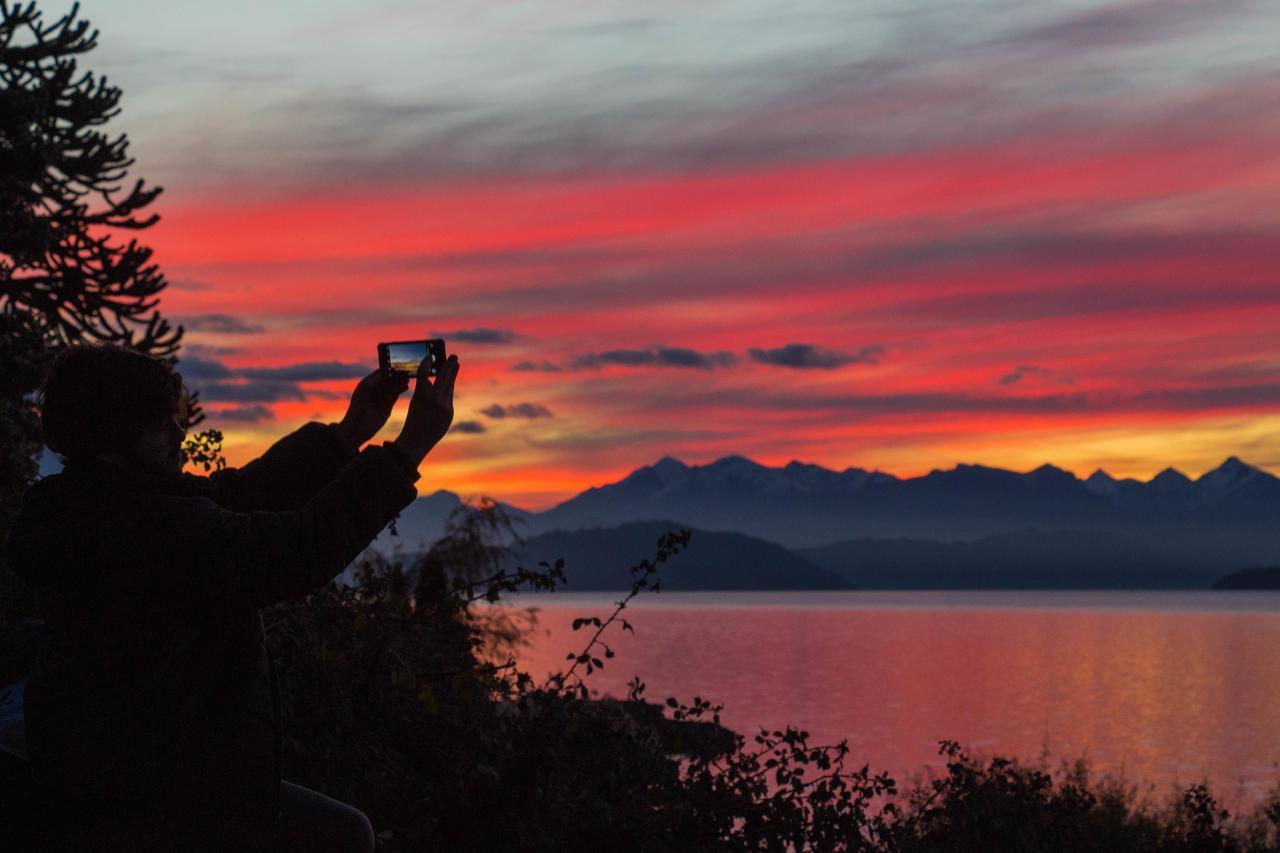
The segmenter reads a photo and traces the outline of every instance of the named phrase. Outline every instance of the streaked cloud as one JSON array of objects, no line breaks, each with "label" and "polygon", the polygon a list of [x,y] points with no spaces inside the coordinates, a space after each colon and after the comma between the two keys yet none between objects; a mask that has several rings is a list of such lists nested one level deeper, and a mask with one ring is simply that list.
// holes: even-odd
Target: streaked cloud
[{"label": "streaked cloud", "polygon": [[262,325],[246,321],[228,314],[216,313],[178,318],[177,322],[181,323],[186,330],[206,332],[221,334],[258,334],[266,331]]},{"label": "streaked cloud", "polygon": [[226,421],[249,423],[259,423],[272,420],[273,416],[271,407],[260,404],[248,404],[229,408],[223,408],[205,413],[207,418],[214,423]]},{"label": "streaked cloud", "polygon": [[[752,386],[718,389],[679,387],[651,393],[651,403],[669,411],[700,413],[705,410],[743,412],[803,414],[824,422],[838,422],[854,412],[861,418],[891,418],[897,416],[930,415],[947,416],[1015,414],[1042,417],[1070,414],[1103,417],[1147,412],[1192,413],[1226,409],[1267,411],[1269,407],[1280,406],[1280,384],[1259,383],[1230,387],[1046,393],[1020,396],[966,391],[933,391],[913,393],[815,393]],[[601,403],[622,395],[615,392],[600,396]]]},{"label": "streaked cloud", "polygon": [[1018,384],[1029,378],[1038,379],[1042,381],[1063,385],[1074,385],[1074,378],[1054,370],[1033,365],[1018,365],[1014,369],[1003,375],[997,381],[997,385],[1010,386]]},{"label": "streaked cloud", "polygon": [[233,374],[247,379],[300,382],[309,382],[342,379],[361,378],[373,371],[366,364],[329,361],[294,364],[275,367],[249,367],[236,369]]},{"label": "streaked cloud", "polygon": [[[488,28],[450,3],[377,14],[395,25],[361,43],[334,13],[317,12],[308,24],[326,37],[297,38],[295,20],[259,21],[260,36],[277,33],[271,42],[241,45],[237,63],[205,32],[194,38],[177,23],[161,25],[157,0],[115,14],[156,39],[119,58],[133,72],[151,46],[149,96],[158,104],[174,100],[179,87],[196,78],[224,96],[243,92],[250,73],[260,120],[250,123],[171,122],[160,155],[170,159],[193,149],[207,156],[209,171],[192,179],[215,183],[228,177],[282,184],[482,180],[494,177],[687,173],[962,147],[1035,128],[1045,131],[1114,124],[1148,113],[1196,81],[1250,76],[1273,62],[1264,29],[1251,26],[1264,7],[1254,2],[1118,1],[1081,5],[1059,1],[1010,10],[992,2],[960,6],[909,4],[909,14],[888,0],[850,6],[815,0],[778,10],[744,3],[711,16],[669,8],[625,26],[604,6],[590,14],[604,19],[583,25],[581,8],[553,2],[539,4],[537,26],[510,28],[496,9]],[[1145,57],[1154,51],[1176,72],[1151,74]],[[414,76],[423,49],[435,56],[430,77]],[[1209,51],[1215,39],[1231,38],[1232,51]],[[377,51],[380,63],[360,62],[361,49]]]},{"label": "streaked cloud", "polygon": [[292,401],[302,401],[308,399],[308,394],[296,384],[276,381],[247,381],[243,382],[223,381],[207,381],[199,384],[198,388],[200,400],[207,403],[220,402],[253,403]]},{"label": "streaked cloud", "polygon": [[440,332],[432,332],[431,336],[437,338],[443,338],[448,342],[455,342],[479,345],[508,344],[517,340],[518,336],[513,330],[509,329],[481,327]]}]

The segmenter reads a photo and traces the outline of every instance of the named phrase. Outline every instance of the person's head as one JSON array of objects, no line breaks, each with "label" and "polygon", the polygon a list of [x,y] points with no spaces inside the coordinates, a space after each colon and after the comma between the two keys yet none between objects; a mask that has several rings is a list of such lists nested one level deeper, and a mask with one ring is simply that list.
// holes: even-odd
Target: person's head
[{"label": "person's head", "polygon": [[58,354],[38,399],[45,444],[61,456],[66,467],[106,464],[147,474],[166,475],[180,473],[183,461],[181,450],[188,413],[188,397],[180,375],[162,361],[120,346],[96,344],[72,346]]}]

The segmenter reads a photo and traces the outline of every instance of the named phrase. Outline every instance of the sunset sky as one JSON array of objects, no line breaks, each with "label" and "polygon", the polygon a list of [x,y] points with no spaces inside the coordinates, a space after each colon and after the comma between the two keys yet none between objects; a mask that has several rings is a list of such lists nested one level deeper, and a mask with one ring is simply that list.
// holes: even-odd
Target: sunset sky
[{"label": "sunset sky", "polygon": [[[1008,0],[578,3],[85,0],[81,14],[101,30],[100,45],[81,62],[124,89],[123,112],[113,126],[132,138],[133,175],[163,186],[160,224],[144,234],[170,281],[160,307],[187,330],[180,371],[201,392],[210,425],[225,431],[229,462],[240,465],[309,419],[338,420],[357,378],[376,366],[375,343],[443,334],[461,360],[455,429],[425,462],[419,489],[482,493],[537,509],[669,454],[695,464],[736,452],[770,465],[801,461],[914,475],[968,461],[1022,470],[1050,461],[1084,476],[1097,467],[1143,479],[1171,464],[1194,476],[1233,455],[1280,473],[1280,23],[1271,2],[1026,2]],[[395,437],[403,402],[381,438]]]}]

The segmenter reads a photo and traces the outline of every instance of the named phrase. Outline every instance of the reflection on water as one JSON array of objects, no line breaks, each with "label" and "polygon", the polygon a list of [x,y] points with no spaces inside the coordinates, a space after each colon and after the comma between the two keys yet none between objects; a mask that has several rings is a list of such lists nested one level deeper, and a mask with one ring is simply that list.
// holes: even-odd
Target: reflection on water
[{"label": "reflection on water", "polygon": [[[725,705],[723,722],[747,735],[760,726],[799,725],[826,742],[848,738],[855,761],[906,776],[939,765],[935,743],[943,737],[958,740],[975,752],[1034,758],[1047,748],[1055,759],[1086,756],[1094,769],[1161,786],[1209,779],[1222,801],[1251,802],[1280,780],[1280,593],[929,592],[923,593],[669,593],[638,598],[626,612],[637,633],[610,632],[618,656],[588,682],[604,694],[625,695],[625,683],[635,674],[647,683],[649,700],[697,695]],[[605,615],[618,595],[603,594],[523,595],[518,603],[540,607],[540,631],[523,655],[523,669],[540,676],[561,667],[566,653],[586,642],[587,634],[569,630],[574,616]]]}]

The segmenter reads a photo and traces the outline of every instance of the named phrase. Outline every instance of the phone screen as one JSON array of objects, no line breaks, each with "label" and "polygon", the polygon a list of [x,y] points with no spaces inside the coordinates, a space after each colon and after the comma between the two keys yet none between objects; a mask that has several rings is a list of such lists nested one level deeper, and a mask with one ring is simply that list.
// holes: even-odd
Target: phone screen
[{"label": "phone screen", "polygon": [[391,342],[385,345],[387,370],[393,373],[416,374],[420,363],[425,359],[429,360],[428,375],[436,375],[439,369],[438,358],[439,343],[432,341]]}]

